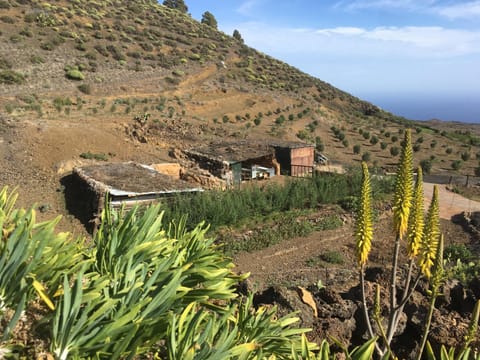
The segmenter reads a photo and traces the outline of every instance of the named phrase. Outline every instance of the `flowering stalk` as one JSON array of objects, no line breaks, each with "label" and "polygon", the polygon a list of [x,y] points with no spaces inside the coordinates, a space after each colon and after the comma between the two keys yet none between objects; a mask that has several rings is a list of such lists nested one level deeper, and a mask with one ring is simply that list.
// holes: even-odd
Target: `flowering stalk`
[{"label": "flowering stalk", "polygon": [[397,173],[393,203],[394,230],[401,240],[407,231],[410,212],[413,194],[413,175],[412,171],[413,163],[413,155],[411,141],[411,130],[407,129],[405,132],[404,143]]},{"label": "flowering stalk", "polygon": [[370,337],[374,339],[374,334],[372,328],[367,308],[365,292],[364,273],[365,267],[371,247],[371,242],[373,238],[372,210],[371,207],[371,193],[370,178],[367,164],[362,161],[362,184],[360,204],[357,214],[355,235],[356,239],[356,248],[357,258],[360,269],[360,281],[363,309],[368,331]]},{"label": "flowering stalk", "polygon": [[430,302],[429,309],[425,323],[425,328],[423,334],[422,339],[419,350],[417,356],[417,360],[420,360],[422,356],[423,350],[427,341],[428,335],[435,306],[436,299],[440,293],[440,287],[442,283],[443,275],[443,234],[438,241],[435,250],[435,254],[430,280]]},{"label": "flowering stalk", "polygon": [[419,264],[421,272],[429,279],[431,276],[431,269],[437,255],[437,249],[440,236],[439,212],[438,189],[436,185],[434,185],[432,200],[428,211],[427,218],[419,250]]},{"label": "flowering stalk", "polygon": [[362,186],[360,204],[359,210],[357,214],[356,231],[356,247],[357,259],[360,266],[365,265],[367,261],[369,253],[371,249],[371,243],[373,236],[372,214],[371,205],[371,191],[370,178],[366,162],[362,162]]},{"label": "flowering stalk", "polygon": [[391,341],[395,331],[398,315],[396,287],[397,289],[397,272],[399,256],[400,243],[408,229],[408,224],[412,205],[413,191],[413,154],[411,142],[411,129],[406,129],[405,134],[400,162],[397,170],[394,196],[393,203],[393,219],[395,234],[396,235],[392,260],[392,266],[390,284],[390,312],[387,330],[387,344]]}]

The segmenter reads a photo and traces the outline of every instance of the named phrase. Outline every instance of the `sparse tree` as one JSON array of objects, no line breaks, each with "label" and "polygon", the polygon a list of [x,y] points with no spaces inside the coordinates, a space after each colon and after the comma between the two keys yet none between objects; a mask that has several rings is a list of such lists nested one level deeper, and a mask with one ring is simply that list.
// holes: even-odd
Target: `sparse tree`
[{"label": "sparse tree", "polygon": [[240,33],[236,28],[233,32],[233,38],[242,43],[244,42],[244,41]]},{"label": "sparse tree", "polygon": [[217,21],[213,14],[208,11],[205,11],[202,16],[201,23],[205,24],[215,29],[217,29],[218,25]]},{"label": "sparse tree", "polygon": [[188,7],[185,3],[184,0],[164,0],[163,3],[163,5],[170,8],[175,9],[183,13],[187,13],[188,11]]}]

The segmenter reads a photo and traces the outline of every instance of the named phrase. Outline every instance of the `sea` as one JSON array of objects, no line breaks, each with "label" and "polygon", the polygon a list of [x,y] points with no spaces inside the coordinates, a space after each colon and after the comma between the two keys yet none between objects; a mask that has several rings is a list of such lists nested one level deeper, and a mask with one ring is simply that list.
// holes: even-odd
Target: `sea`
[{"label": "sea", "polygon": [[435,119],[445,121],[455,121],[459,122],[480,124],[480,96],[418,96],[393,96],[389,96],[375,95],[371,95],[364,99],[396,115],[402,116],[408,119],[424,121]]}]

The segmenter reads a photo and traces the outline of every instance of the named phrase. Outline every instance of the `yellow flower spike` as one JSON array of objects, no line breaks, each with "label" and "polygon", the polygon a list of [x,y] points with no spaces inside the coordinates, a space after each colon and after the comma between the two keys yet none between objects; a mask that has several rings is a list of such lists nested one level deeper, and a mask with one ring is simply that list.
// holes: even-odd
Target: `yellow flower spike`
[{"label": "yellow flower spike", "polygon": [[362,186],[360,204],[357,215],[356,228],[355,234],[356,238],[356,242],[357,258],[360,266],[366,264],[371,247],[371,242],[373,238],[372,212],[371,205],[371,193],[370,178],[366,162],[362,162]]},{"label": "yellow flower spike", "polygon": [[437,253],[437,249],[439,242],[440,235],[439,214],[438,187],[435,184],[433,191],[432,201],[431,201],[428,212],[419,252],[420,257],[419,260],[419,265],[422,272],[429,279],[431,275],[431,267],[433,266]]},{"label": "yellow flower spike", "polygon": [[418,166],[417,173],[417,177],[410,216],[409,224],[408,239],[407,251],[410,258],[415,258],[418,254],[422,238],[424,229],[424,204],[423,181],[423,177],[422,168]]},{"label": "yellow flower spike", "polygon": [[411,129],[406,129],[400,162],[397,171],[397,175],[393,203],[393,213],[394,229],[397,235],[402,239],[408,228],[408,223],[412,200],[413,194],[413,175],[412,171],[413,163],[413,156],[411,140]]}]

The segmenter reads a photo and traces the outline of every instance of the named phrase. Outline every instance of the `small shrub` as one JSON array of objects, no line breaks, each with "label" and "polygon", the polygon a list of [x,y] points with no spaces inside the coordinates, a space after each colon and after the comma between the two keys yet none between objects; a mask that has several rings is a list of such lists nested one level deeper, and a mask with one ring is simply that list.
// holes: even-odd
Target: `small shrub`
[{"label": "small shrub", "polygon": [[308,135],[306,131],[304,130],[299,130],[296,135],[299,139],[303,140],[307,139]]},{"label": "small shrub", "polygon": [[380,145],[381,149],[384,150],[387,148],[388,144],[385,142],[381,142]]},{"label": "small shrub", "polygon": [[353,146],[353,153],[355,154],[359,154],[361,149],[361,146],[358,144],[357,144]]},{"label": "small shrub", "polygon": [[470,158],[470,153],[465,151],[466,152],[462,152],[461,155],[461,159],[464,161],[468,161]]},{"label": "small shrub", "polygon": [[460,160],[454,160],[451,164],[452,169],[454,170],[458,170],[460,169],[462,165],[462,161]]},{"label": "small shrub", "polygon": [[400,152],[400,149],[398,147],[394,146],[393,145],[390,149],[390,154],[393,156],[398,156]]},{"label": "small shrub", "polygon": [[378,137],[376,136],[372,136],[370,139],[370,144],[374,145],[378,143]]},{"label": "small shrub", "polygon": [[10,17],[11,16],[3,15],[5,16],[0,16],[0,21],[5,22],[3,23],[14,24],[16,22],[14,18]]},{"label": "small shrub", "polygon": [[102,161],[108,161],[108,157],[106,154],[102,153],[93,153],[89,151],[80,154],[80,157],[84,159],[92,159]]},{"label": "small shrub", "polygon": [[23,74],[16,72],[12,70],[2,70],[4,71],[0,71],[0,84],[5,84],[9,85],[16,84],[21,84],[25,81],[25,77]]},{"label": "small shrub", "polygon": [[371,160],[371,156],[370,152],[364,152],[362,156],[362,161],[367,162]]},{"label": "small shrub", "polygon": [[452,154],[453,150],[451,147],[448,147],[446,150],[446,154]]},{"label": "small shrub", "polygon": [[430,159],[424,159],[420,161],[420,165],[422,169],[423,173],[428,174],[430,174],[432,167],[432,160]]},{"label": "small shrub", "polygon": [[75,80],[77,81],[84,80],[85,77],[83,73],[77,68],[71,68],[66,71],[66,77],[71,80]]},{"label": "small shrub", "polygon": [[45,63],[45,61],[41,56],[37,55],[32,55],[30,58],[30,62],[33,64],[40,64]]},{"label": "small shrub", "polygon": [[78,90],[85,94],[91,94],[91,88],[90,84],[85,83],[77,86]]},{"label": "small shrub", "polygon": [[342,264],[344,263],[344,259],[342,254],[340,252],[336,251],[328,251],[320,255],[320,258],[324,261],[330,264]]}]

